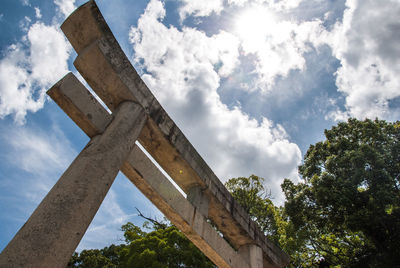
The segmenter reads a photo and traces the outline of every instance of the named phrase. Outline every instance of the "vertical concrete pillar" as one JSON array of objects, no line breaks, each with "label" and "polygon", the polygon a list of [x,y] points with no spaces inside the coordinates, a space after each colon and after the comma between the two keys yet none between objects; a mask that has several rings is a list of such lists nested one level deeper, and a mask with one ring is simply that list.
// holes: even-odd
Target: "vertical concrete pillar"
[{"label": "vertical concrete pillar", "polygon": [[116,111],[114,119],[102,134],[94,137],[81,152],[42,201],[28,220],[0,255],[0,267],[60,267],[65,268],[69,260],[96,213],[113,182],[123,162],[133,147],[138,136],[146,120],[145,112],[141,106],[132,102],[123,102]]},{"label": "vertical concrete pillar", "polygon": [[200,186],[195,186],[190,189],[189,190],[187,194],[187,199],[201,214],[202,215],[207,218],[208,216],[209,201],[209,197],[204,194],[203,191]]},{"label": "vertical concrete pillar", "polygon": [[241,246],[238,251],[239,255],[240,255],[248,262],[250,267],[253,268],[263,268],[263,254],[262,249],[258,246],[254,244],[246,244],[248,245]]}]

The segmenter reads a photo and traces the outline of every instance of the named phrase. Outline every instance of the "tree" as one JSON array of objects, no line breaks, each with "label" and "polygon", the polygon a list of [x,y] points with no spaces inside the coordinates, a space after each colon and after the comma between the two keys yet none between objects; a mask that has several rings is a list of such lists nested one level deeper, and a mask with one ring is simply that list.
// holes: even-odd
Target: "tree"
[{"label": "tree", "polygon": [[253,221],[257,222],[262,231],[267,235],[270,240],[277,242],[278,240],[277,232],[278,228],[276,224],[275,214],[277,213],[277,209],[269,198],[270,194],[265,189],[263,185],[265,179],[252,174],[250,177],[246,178],[247,177],[232,178],[225,183],[226,188],[229,190],[234,198],[245,210],[249,214]]},{"label": "tree", "polygon": [[327,265],[342,264],[349,266],[368,267],[368,266],[393,267],[400,263],[400,185],[399,181],[400,171],[400,122],[390,123],[379,120],[371,120],[359,121],[355,119],[349,119],[347,123],[340,123],[331,129],[325,131],[326,140],[310,146],[304,158],[304,164],[299,167],[299,172],[305,181],[296,185],[289,180],[285,180],[282,187],[286,197],[285,210],[294,226],[297,232],[303,232],[308,236],[307,247],[318,253],[314,258],[322,258]]},{"label": "tree", "polygon": [[92,268],[100,268],[104,267],[107,268],[111,268],[120,267],[121,263],[120,262],[120,252],[125,245],[112,245],[99,250],[98,249],[84,250],[80,253],[75,252],[72,257],[67,267]]},{"label": "tree", "polygon": [[154,225],[154,230],[147,233],[131,223],[128,223],[121,228],[125,231],[125,236],[128,246],[123,248],[120,252],[122,267],[152,267],[156,268],[160,267],[201,267],[208,268],[215,267],[211,261],[173,225],[163,224]]},{"label": "tree", "polygon": [[[144,224],[141,228],[129,222],[122,226],[126,244],[117,245],[112,245],[100,250],[95,249],[89,250],[83,250],[80,254],[74,253],[67,267],[91,268],[110,267],[150,267],[148,268],[190,267],[211,268],[216,266],[174,226],[167,222],[159,222],[153,219],[146,217],[138,210],[140,216],[148,220]],[[145,229],[151,229],[147,233]]]},{"label": "tree", "polygon": [[264,188],[264,179],[255,175],[252,175],[248,177],[243,177],[233,178],[227,181],[225,185],[235,199],[243,207],[253,220],[257,223],[268,239],[281,247],[284,251],[290,255],[291,259],[291,265],[294,267],[298,267],[305,264],[307,262],[309,251],[305,241],[307,237],[307,233],[296,230],[286,214],[284,207],[276,207],[270,199],[270,193]]},{"label": "tree", "polygon": [[[283,208],[274,206],[263,184],[264,179],[253,175],[248,178],[243,177],[230,179],[225,185],[233,196],[259,225],[269,239],[278,244],[291,258],[290,267],[399,267],[400,255],[400,122],[390,123],[378,120],[359,121],[354,118],[325,131],[326,140],[310,146],[304,158],[304,163],[298,169],[303,180],[298,185],[286,179],[281,186],[287,199]],[[100,250],[83,251],[80,255],[74,254],[70,267],[215,267],[210,261],[173,226],[146,218],[139,211],[139,215],[150,221],[153,227],[149,233],[131,223],[122,226],[127,245],[113,246]]]}]

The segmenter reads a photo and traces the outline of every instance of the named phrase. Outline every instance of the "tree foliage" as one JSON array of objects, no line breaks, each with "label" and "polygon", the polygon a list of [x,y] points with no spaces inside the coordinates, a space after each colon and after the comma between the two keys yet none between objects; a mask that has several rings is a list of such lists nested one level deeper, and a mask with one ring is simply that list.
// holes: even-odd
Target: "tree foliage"
[{"label": "tree foliage", "polygon": [[207,268],[215,267],[201,251],[192,243],[174,226],[166,224],[158,224],[153,231],[147,233],[131,223],[121,226],[125,233],[124,235],[128,246],[124,247],[120,252],[122,267],[151,267],[155,268],[180,267],[202,267]]},{"label": "tree foliage", "polygon": [[322,258],[328,265],[339,265],[357,267],[392,267],[400,263],[400,186],[399,182],[400,166],[400,122],[393,123],[377,120],[370,120],[360,121],[350,118],[347,122],[341,123],[331,129],[325,131],[326,140],[310,146],[305,156],[304,164],[299,167],[299,172],[305,181],[296,185],[289,180],[285,180],[282,187],[286,197],[285,210],[298,233],[304,232],[306,238],[306,247],[311,250],[310,256],[314,259]]},{"label": "tree foliage", "polygon": [[126,245],[112,245],[99,250],[98,249],[84,250],[80,253],[75,252],[72,257],[67,267],[92,268],[100,268],[104,267],[107,268],[111,268],[120,267],[120,252]]},{"label": "tree foliage", "polygon": [[276,242],[278,241],[277,230],[278,230],[275,215],[277,213],[276,208],[270,198],[270,195],[264,187],[264,179],[255,175],[251,175],[250,177],[246,178],[247,177],[232,178],[225,183],[226,188],[230,191],[235,200],[242,206],[255,222],[257,222],[262,231],[268,236],[268,238]]},{"label": "tree foliage", "polygon": [[[83,250],[80,254],[74,253],[67,267],[91,268],[112,267],[133,267],[166,268],[190,267],[211,268],[216,266],[192,243],[174,226],[167,223],[162,223],[152,220],[151,223],[147,222],[141,228],[129,222],[122,226],[126,244],[116,245],[112,245],[103,249]],[[153,225],[150,232],[144,231],[151,225]]]},{"label": "tree foliage", "polygon": [[233,178],[227,181],[225,185],[235,199],[246,211],[250,216],[259,226],[264,232],[268,239],[280,246],[281,248],[291,256],[292,266],[303,265],[307,258],[303,258],[308,249],[305,242],[307,233],[299,232],[295,229],[293,224],[288,218],[283,207],[278,207],[274,205],[270,198],[270,193],[264,188],[264,178],[254,175],[247,177],[243,177]]},{"label": "tree foliage", "polygon": [[[291,256],[291,267],[400,267],[400,122],[390,123],[378,120],[359,121],[355,119],[349,120],[325,131],[326,140],[310,146],[299,169],[302,180],[297,185],[286,178],[281,186],[286,198],[285,205],[277,208],[270,199],[270,195],[264,187],[264,179],[255,175],[230,179],[225,186],[270,239]],[[147,219],[153,227],[147,232],[130,222],[122,226],[126,244],[107,247],[101,250],[84,250],[79,254],[75,253],[68,267],[215,267],[176,227],[144,217],[139,210],[139,215]]]}]

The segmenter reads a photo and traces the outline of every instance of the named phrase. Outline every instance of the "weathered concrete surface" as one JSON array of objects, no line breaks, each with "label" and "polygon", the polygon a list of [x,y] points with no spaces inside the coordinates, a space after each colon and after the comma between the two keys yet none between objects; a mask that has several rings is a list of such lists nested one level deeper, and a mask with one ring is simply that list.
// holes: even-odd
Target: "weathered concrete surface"
[{"label": "weathered concrete surface", "polygon": [[258,246],[254,244],[250,244],[242,246],[238,249],[238,253],[250,264],[250,267],[255,268],[263,268],[263,254],[262,249]]},{"label": "weathered concrete surface", "polygon": [[202,187],[204,193],[210,197],[208,216],[231,244],[237,249],[244,245],[255,243],[261,247],[266,261],[278,267],[285,266],[289,260],[288,256],[276,246],[267,240],[263,234],[250,219],[243,209],[235,202],[230,194],[161,106],[136,72],[118,44],[93,0],[92,0],[75,11],[62,25],[62,29],[77,52],[78,56],[74,63],[78,70],[89,84],[112,111],[121,102],[127,100],[135,100],[143,106],[149,118],[139,138],[142,145],[186,193],[194,186]]},{"label": "weathered concrete surface", "polygon": [[113,182],[123,162],[133,147],[146,119],[145,114],[141,106],[132,102],[124,102],[116,110],[116,116],[102,134],[94,137],[80,153],[39,205],[28,220],[0,255],[0,267],[65,267],[96,213]]},{"label": "weathered concrete surface", "polygon": [[122,172],[141,190],[143,194],[153,202],[164,214],[175,225],[209,258],[219,267],[232,267],[243,268],[250,267],[245,259],[234,250],[216,231],[207,221],[205,217],[185,198],[181,194],[146,156],[138,147],[135,147],[123,165]]},{"label": "weathered concrete surface", "polygon": [[201,187],[195,186],[190,189],[187,194],[187,200],[197,208],[197,209],[203,216],[207,218],[208,216],[209,207],[209,203],[210,199],[209,196],[205,195]]},{"label": "weathered concrete surface", "polygon": [[[122,167],[123,172],[142,192],[151,201],[197,246],[219,267],[249,267],[245,260],[246,256],[239,255],[212,227],[206,220],[206,218],[202,215],[201,208],[194,206],[185,198],[178,191],[138,147],[135,147],[127,158]],[[111,118],[102,106],[93,98],[88,90],[70,73],[67,75],[48,91],[48,94],[71,118],[79,114],[79,120],[74,120],[81,129],[90,137],[94,133],[100,132],[102,128],[110,122]],[[199,200],[201,207],[208,205],[202,203],[202,194],[199,188],[195,188],[190,191],[195,204]],[[69,88],[76,85],[75,89]]]},{"label": "weathered concrete surface", "polygon": [[103,133],[106,128],[112,120],[112,115],[107,112],[86,88],[72,73],[68,73],[68,74],[47,91],[47,93],[69,116],[91,139],[93,136]]}]

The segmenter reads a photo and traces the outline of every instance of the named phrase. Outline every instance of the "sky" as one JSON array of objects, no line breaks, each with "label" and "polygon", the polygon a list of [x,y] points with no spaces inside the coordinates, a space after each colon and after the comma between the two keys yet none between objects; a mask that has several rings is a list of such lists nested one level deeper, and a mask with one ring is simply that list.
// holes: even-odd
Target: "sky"
[{"label": "sky", "polygon": [[[297,182],[301,181],[297,170],[309,145],[324,139],[323,131],[348,118],[398,120],[400,113],[400,0],[374,1],[366,0],[153,0],[96,0],[97,4],[119,43],[137,71],[158,100],[223,183],[230,178],[254,174],[265,178],[265,185],[277,206],[285,202],[279,186],[285,177]],[[80,0],[1,0],[0,7],[0,224],[0,251],[5,247],[89,139],[44,92],[70,71],[82,79],[72,64],[76,54],[59,28],[61,24],[72,11],[86,1]],[[144,221],[137,215],[136,206],[147,216],[161,220],[163,216],[123,175],[119,174],[77,249],[98,248],[122,241],[121,225],[129,221],[141,225]]]}]

